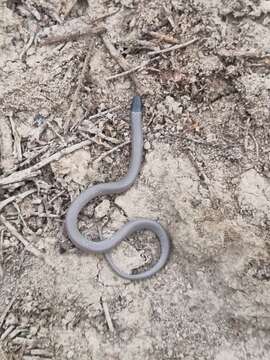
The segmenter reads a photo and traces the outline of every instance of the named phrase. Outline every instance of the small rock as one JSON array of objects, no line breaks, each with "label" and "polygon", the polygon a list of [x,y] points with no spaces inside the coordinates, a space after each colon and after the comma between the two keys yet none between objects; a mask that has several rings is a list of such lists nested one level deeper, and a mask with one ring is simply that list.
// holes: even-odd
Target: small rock
[{"label": "small rock", "polygon": [[43,233],[43,229],[41,228],[40,228],[36,231],[36,235],[41,235]]},{"label": "small rock", "polygon": [[107,215],[108,212],[110,208],[110,201],[108,200],[103,200],[95,209],[95,217],[97,218],[101,218]]},{"label": "small rock", "polygon": [[170,113],[177,114],[181,115],[183,110],[184,109],[180,106],[179,102],[175,101],[176,100],[172,97],[170,96],[167,96],[165,100],[165,103],[167,108]]},{"label": "small rock", "polygon": [[72,359],[74,355],[74,351],[70,350],[69,352],[68,350],[66,357],[67,355],[67,359]]},{"label": "small rock", "polygon": [[206,138],[207,142],[212,143],[216,142],[216,135],[214,133],[211,133],[207,134]]},{"label": "small rock", "polygon": [[144,145],[144,149],[146,150],[150,150],[151,146],[149,142],[147,140]]}]

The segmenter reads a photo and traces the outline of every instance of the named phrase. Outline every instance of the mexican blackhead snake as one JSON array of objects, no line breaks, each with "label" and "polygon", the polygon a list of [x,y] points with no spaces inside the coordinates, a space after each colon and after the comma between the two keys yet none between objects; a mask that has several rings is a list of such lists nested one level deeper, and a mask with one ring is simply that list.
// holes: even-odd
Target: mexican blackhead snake
[{"label": "mexican blackhead snake", "polygon": [[[140,96],[134,96],[131,108],[131,135],[132,141],[131,158],[129,168],[127,175],[118,181],[98,184],[91,187],[82,192],[71,204],[67,212],[65,222],[65,227],[69,238],[76,247],[85,252],[103,253],[112,270],[121,277],[130,280],[139,280],[149,278],[160,270],[166,263],[168,259],[170,251],[170,240],[168,235],[162,226],[158,222],[142,218],[135,219],[128,222],[124,225],[109,238],[104,240],[93,241],[82,235],[78,228],[78,217],[83,208],[92,200],[98,196],[121,193],[127,191],[135,181],[140,171],[143,157],[143,143],[142,120],[142,102]],[[160,241],[160,254],[159,258],[152,267],[142,272],[135,274],[129,274],[123,271],[114,264],[111,254],[111,250],[119,244],[123,240],[134,233],[143,230],[148,230],[154,233]]]}]

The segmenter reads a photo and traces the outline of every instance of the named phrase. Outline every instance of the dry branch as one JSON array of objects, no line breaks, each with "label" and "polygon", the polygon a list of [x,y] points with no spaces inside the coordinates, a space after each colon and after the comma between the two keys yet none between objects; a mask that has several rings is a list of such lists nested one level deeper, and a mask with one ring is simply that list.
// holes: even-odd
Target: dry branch
[{"label": "dry branch", "polygon": [[7,229],[10,233],[12,235],[17,238],[17,240],[21,242],[24,246],[27,251],[31,253],[37,257],[41,259],[47,264],[53,267],[53,265],[49,259],[41,252],[34,246],[27,241],[16,229],[11,223],[7,221],[3,215],[0,215],[0,221]]},{"label": "dry branch", "polygon": [[0,202],[0,212],[2,211],[4,207],[16,200],[17,201],[21,201],[26,197],[32,194],[37,190],[34,189],[30,189],[32,190],[28,190],[20,194],[16,195],[14,195]]},{"label": "dry branch", "polygon": [[82,147],[90,145],[93,141],[89,139],[76,144],[69,147],[65,148],[50,156],[41,160],[40,162],[28,168],[14,173],[6,177],[0,179],[0,186],[16,183],[36,176],[40,173],[38,171],[45,166],[49,164],[54,161],[57,161],[64,156],[69,154],[77,150],[82,148]]}]

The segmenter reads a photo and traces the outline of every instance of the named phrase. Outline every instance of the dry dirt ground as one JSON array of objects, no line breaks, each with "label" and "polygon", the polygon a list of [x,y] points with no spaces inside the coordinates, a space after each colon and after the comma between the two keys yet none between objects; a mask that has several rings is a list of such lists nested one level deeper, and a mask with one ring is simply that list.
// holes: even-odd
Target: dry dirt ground
[{"label": "dry dirt ground", "polygon": [[[192,360],[270,360],[270,165],[270,113],[270,0],[91,0],[87,1],[49,0],[0,0],[0,157],[0,359],[119,360],[181,359]],[[64,232],[63,219],[72,198],[89,185],[118,178],[126,173],[129,156],[129,106],[131,98],[136,92],[143,93],[144,109],[145,158],[141,174],[134,187],[123,195],[100,199],[86,208],[80,219],[81,230],[89,236],[108,235],[129,219],[144,216],[159,220],[169,231],[173,245],[170,261],[158,275],[148,280],[135,283],[122,280],[112,273],[101,256],[83,254],[71,245]],[[135,236],[117,248],[115,256],[126,270],[137,271],[152,263],[158,250],[155,240],[148,233]],[[114,80],[108,77],[141,65],[131,76],[122,75]],[[173,52],[169,47],[195,39],[193,43]],[[102,34],[92,34],[97,27]]]}]

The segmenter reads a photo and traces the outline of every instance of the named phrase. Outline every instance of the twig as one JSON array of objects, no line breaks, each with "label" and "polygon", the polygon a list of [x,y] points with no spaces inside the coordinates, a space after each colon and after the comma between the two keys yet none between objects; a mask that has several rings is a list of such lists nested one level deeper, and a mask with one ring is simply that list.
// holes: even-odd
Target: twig
[{"label": "twig", "polygon": [[0,345],[0,355],[2,356],[3,360],[8,360],[8,359],[2,348],[1,343]]},{"label": "twig", "polygon": [[[117,62],[120,67],[125,71],[129,71],[130,70],[130,66],[120,53],[114,46],[111,42],[107,34],[102,34],[101,37],[105,46],[113,59]],[[138,93],[141,94],[141,88],[140,84],[137,79],[134,75],[133,73],[129,73],[130,77],[133,82]]]},{"label": "twig", "polygon": [[8,122],[7,118],[5,116],[1,116],[0,123],[0,164],[4,171],[5,172],[7,172],[13,169],[15,161],[13,154],[13,142],[11,129]]},{"label": "twig", "polygon": [[65,19],[67,16],[68,16],[75,6],[78,0],[73,0],[69,5],[66,10],[64,14]]},{"label": "twig", "polygon": [[114,328],[113,324],[109,311],[107,302],[102,299],[104,298],[101,298],[101,302],[103,309],[105,317],[109,330],[109,331],[113,333],[114,332]]},{"label": "twig", "polygon": [[97,118],[102,117],[113,111],[120,109],[120,106],[115,106],[117,107],[114,107],[108,110],[104,111],[101,112],[91,116],[86,119],[88,120],[92,120]]},{"label": "twig", "polygon": [[93,125],[88,128],[81,126],[78,129],[87,133],[94,134],[102,139],[114,144],[117,145],[120,143],[119,139],[114,138],[106,135],[102,133],[102,131],[95,126]]},{"label": "twig", "polygon": [[0,235],[0,280],[3,276],[3,272],[4,274],[2,266],[4,260],[3,253],[3,242],[5,229],[2,229]]},{"label": "twig", "polygon": [[41,259],[47,264],[53,267],[53,265],[49,259],[41,252],[34,246],[27,241],[16,229],[12,224],[7,221],[3,215],[0,215],[0,221],[7,229],[10,233],[12,235],[17,238],[17,240],[21,242],[24,246],[27,251],[31,253],[35,256]]},{"label": "twig", "polygon": [[190,45],[198,41],[199,39],[200,38],[195,38],[185,43],[172,46],[168,48],[160,50],[158,50],[151,52],[148,53],[149,56],[152,56],[169,52],[176,50],[182,49],[185,48]]},{"label": "twig", "polygon": [[[19,167],[22,167],[29,164],[30,162],[40,155],[48,150],[49,146],[47,144],[46,146],[42,146],[39,150],[33,150],[30,154],[34,153],[33,154],[33,155],[29,157],[25,160],[19,164]],[[24,155],[25,157],[25,154]]]},{"label": "twig", "polygon": [[270,58],[270,53],[264,53],[260,50],[254,51],[243,50],[237,51],[222,49],[218,51],[218,55],[225,57],[245,58],[250,59],[248,58],[259,59],[266,59]]},{"label": "twig", "polygon": [[29,233],[32,235],[34,235],[34,233],[29,227],[25,221],[20,209],[17,203],[14,203],[14,206],[17,211],[19,217],[23,224],[23,225],[28,232]]},{"label": "twig", "polygon": [[110,150],[104,153],[95,160],[94,159],[94,163],[95,165],[101,161],[109,155],[114,152],[129,144],[130,143],[130,139],[129,141],[124,142]]},{"label": "twig", "polygon": [[150,31],[148,34],[154,38],[159,40],[162,41],[172,44],[179,44],[179,41],[173,37],[168,35],[163,34],[158,32]]},{"label": "twig", "polygon": [[[90,24],[94,24],[98,22],[102,21],[109,17],[114,15],[120,11],[121,10],[120,6],[119,8],[109,13],[102,15],[99,17],[95,19],[91,19],[90,17],[90,21],[85,21],[85,23]],[[91,1],[88,1],[89,5],[89,9],[90,8],[92,7],[92,3],[90,2],[93,0],[89,0]],[[89,15],[88,16],[89,18]]]},{"label": "twig", "polygon": [[32,194],[37,191],[34,189],[30,189],[32,190],[28,190],[20,194],[12,196],[0,202],[0,212],[2,211],[4,207],[16,200],[17,201],[21,201],[26,197]]},{"label": "twig", "polygon": [[[112,80],[117,79],[124,76],[129,75],[135,72],[143,69],[147,64],[143,65],[145,66],[140,65],[130,69],[130,70],[125,71],[111,76],[106,78],[107,81],[111,81]],[[148,61],[147,63],[149,63]]]},{"label": "twig", "polygon": [[106,110],[91,116],[82,120],[79,119],[74,125],[73,124],[70,130],[72,131],[77,127],[79,123],[84,121],[87,120],[93,120],[104,116],[111,112],[119,109],[120,107],[121,106],[118,106],[114,107],[108,110]]},{"label": "twig", "polygon": [[111,76],[106,79],[108,81],[116,79],[124,76],[129,75],[137,71],[141,71],[142,70],[149,64],[157,59],[157,57],[150,59],[143,62],[142,64],[128,70],[121,73],[116,74]]},{"label": "twig", "polygon": [[21,142],[21,138],[17,131],[13,118],[13,112],[11,112],[9,116],[9,120],[10,122],[13,135],[14,139],[14,151],[16,154],[19,163],[20,162],[22,161],[22,155]]},{"label": "twig", "polygon": [[89,61],[93,51],[94,45],[94,41],[91,41],[89,45],[88,51],[86,55],[81,73],[79,77],[78,84],[75,92],[73,97],[71,105],[68,111],[66,121],[64,125],[64,132],[66,133],[68,131],[71,119],[71,117],[75,108],[83,82],[83,81],[85,77]]},{"label": "twig", "polygon": [[56,199],[63,195],[66,191],[67,190],[62,190],[62,191],[55,195],[52,199],[48,201],[49,204],[53,203]]},{"label": "twig", "polygon": [[37,33],[38,32],[33,32],[29,39],[29,40],[23,49],[19,57],[21,61],[24,61],[26,55],[28,51],[31,47],[35,40]]},{"label": "twig", "polygon": [[62,43],[68,41],[75,41],[81,38],[86,37],[90,35],[99,35],[105,31],[105,27],[98,27],[94,28],[89,26],[83,30],[78,30],[61,35],[51,37],[44,40],[40,41],[40,46],[45,46]]},{"label": "twig", "polygon": [[256,159],[258,162],[259,156],[259,146],[257,141],[255,137],[251,132],[250,135],[255,145],[256,153]]},{"label": "twig", "polygon": [[188,156],[190,160],[193,164],[198,173],[200,179],[201,178],[207,186],[209,191],[210,191],[210,181],[206,174],[205,173],[202,168],[198,163],[195,157],[189,149],[188,152]]},{"label": "twig", "polygon": [[7,307],[3,313],[0,319],[0,327],[1,329],[7,316],[13,305],[15,301],[17,296],[16,291],[15,293],[11,299]]},{"label": "twig", "polygon": [[59,138],[62,143],[62,144],[66,145],[66,143],[64,139],[55,129],[53,125],[52,125],[50,120],[47,120],[47,125],[50,130],[52,130],[53,133]]},{"label": "twig", "polygon": [[247,153],[248,144],[248,140],[250,125],[250,118],[248,118],[246,124],[245,129],[246,127],[245,131],[244,144],[244,148]]},{"label": "twig", "polygon": [[89,145],[94,142],[90,139],[89,139],[73,145],[69,147],[65,148],[50,156],[41,160],[40,162],[28,168],[14,173],[6,177],[0,179],[0,186],[6,185],[19,182],[36,176],[39,175],[38,169],[39,170],[54,161],[57,161],[64,156],[72,153],[75,151],[80,149],[85,146],[89,146]]},{"label": "twig", "polygon": [[2,333],[0,340],[3,341],[4,341],[15,328],[15,325],[9,325],[6,330]]}]

